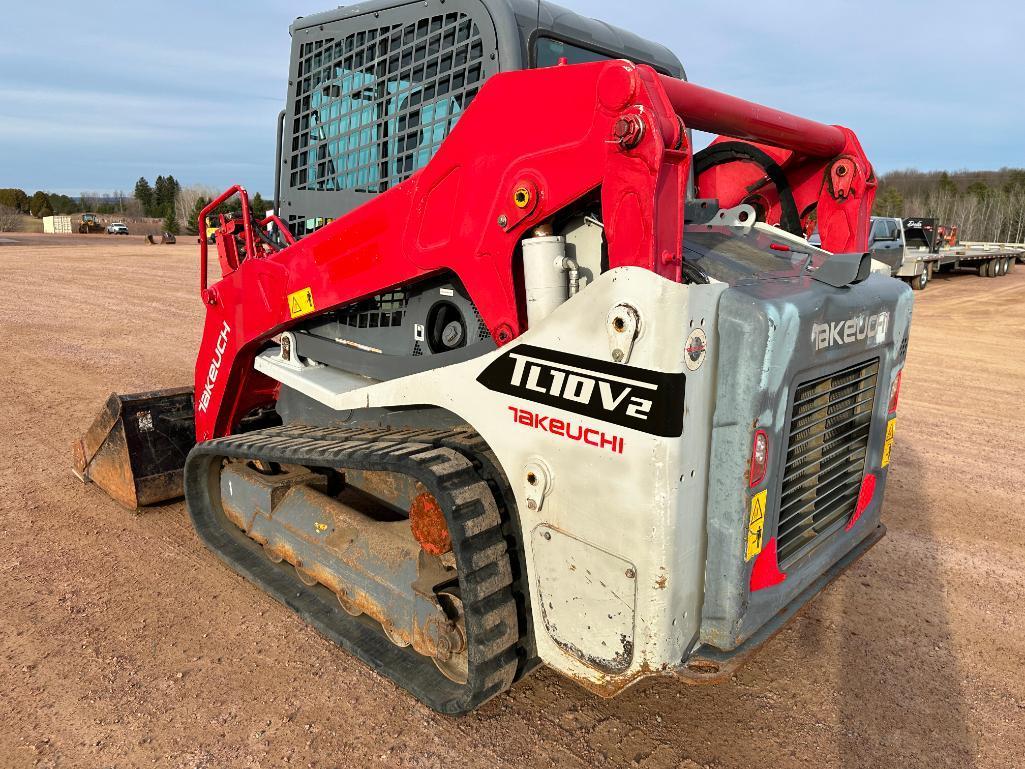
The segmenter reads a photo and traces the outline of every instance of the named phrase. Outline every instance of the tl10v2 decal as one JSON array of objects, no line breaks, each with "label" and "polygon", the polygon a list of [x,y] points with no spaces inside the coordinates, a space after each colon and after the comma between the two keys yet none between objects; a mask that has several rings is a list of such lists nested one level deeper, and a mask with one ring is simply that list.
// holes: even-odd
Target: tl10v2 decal
[{"label": "tl10v2 decal", "polygon": [[676,437],[682,434],[686,374],[658,372],[527,345],[518,345],[495,360],[478,377],[478,382],[491,390],[658,436]]}]

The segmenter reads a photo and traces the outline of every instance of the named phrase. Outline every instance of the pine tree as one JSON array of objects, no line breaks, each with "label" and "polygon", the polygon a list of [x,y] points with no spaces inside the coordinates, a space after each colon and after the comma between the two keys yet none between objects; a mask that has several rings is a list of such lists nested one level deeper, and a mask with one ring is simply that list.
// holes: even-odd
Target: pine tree
[{"label": "pine tree", "polygon": [[201,196],[196,201],[186,223],[186,232],[190,235],[205,235],[205,223],[202,230],[198,229],[198,219],[203,209],[209,204],[210,200]]},{"label": "pine tree", "polygon": [[[32,197],[29,203],[29,210],[32,216],[39,218],[45,215],[52,215],[53,207],[47,194],[42,191],[37,191]],[[43,213],[44,210],[50,213]]]},{"label": "pine tree", "polygon": [[163,216],[167,214],[168,192],[166,178],[159,174],[154,183],[153,192],[153,201],[150,216]]},{"label": "pine tree", "polygon": [[990,189],[985,183],[980,181],[981,182],[975,182],[969,185],[966,190],[967,193],[973,195],[981,201],[987,198],[990,193]]},{"label": "pine tree", "polygon": [[5,189],[0,189],[0,205],[13,209],[22,213],[29,213],[29,198],[23,190],[16,188],[7,188]]},{"label": "pine tree", "polygon": [[173,203],[181,189],[181,185],[172,175],[168,175],[165,179],[165,184],[170,201]]},{"label": "pine tree", "polygon": [[251,207],[257,219],[262,219],[266,216],[270,206],[258,192],[251,198]]},{"label": "pine tree", "polygon": [[140,177],[135,186],[134,191],[134,196],[139,202],[145,215],[151,216],[154,199],[154,193],[152,188],[145,177]]},{"label": "pine tree", "polygon": [[180,233],[179,223],[172,207],[172,209],[168,211],[163,220],[163,231],[176,235]]}]

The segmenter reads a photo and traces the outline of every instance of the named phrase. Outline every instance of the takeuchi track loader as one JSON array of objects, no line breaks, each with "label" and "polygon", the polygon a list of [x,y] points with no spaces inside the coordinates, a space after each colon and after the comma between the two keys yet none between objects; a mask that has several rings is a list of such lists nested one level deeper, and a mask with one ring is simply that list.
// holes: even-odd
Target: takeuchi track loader
[{"label": "takeuchi track loader", "polygon": [[[277,215],[257,219],[242,188],[233,187],[198,217],[198,225],[231,195],[241,196],[241,216],[221,218],[215,238],[221,277],[208,275],[206,240],[201,241],[199,296],[207,308],[193,389],[115,396],[75,448],[77,470],[130,508],[183,494],[201,539],[227,564],[358,658],[442,713],[475,709],[542,663],[607,697],[653,674],[700,682],[724,678],[884,534],[880,518],[912,308],[910,288],[878,272],[865,252],[876,177],[854,134],[690,84],[671,53],[621,31],[534,0],[387,0],[341,9],[295,22],[288,102],[282,118]],[[705,150],[693,152],[691,130],[720,134]],[[822,250],[803,236],[818,227]]]}]

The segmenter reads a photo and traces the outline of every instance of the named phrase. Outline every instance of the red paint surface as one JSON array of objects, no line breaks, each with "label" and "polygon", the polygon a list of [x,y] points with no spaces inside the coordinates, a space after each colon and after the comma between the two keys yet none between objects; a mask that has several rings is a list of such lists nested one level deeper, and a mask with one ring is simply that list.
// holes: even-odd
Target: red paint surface
[{"label": "red paint surface", "polygon": [[776,538],[772,537],[765,546],[762,551],[756,558],[751,572],[750,585],[751,592],[771,587],[783,582],[787,575],[780,571],[778,564],[778,555]]},{"label": "red paint surface", "polygon": [[855,511],[844,530],[850,530],[870,504],[873,498],[876,485],[876,475],[869,473],[864,477],[860,488]]},{"label": "red paint surface", "polygon": [[[702,129],[792,144],[801,151],[764,147],[785,165],[802,213],[816,203],[824,247],[842,251],[865,245],[873,187],[854,183],[852,196],[837,203],[827,190],[834,161],[819,156],[841,146],[863,181],[872,171],[853,134],[847,129],[819,124],[705,89],[698,92],[647,67],[612,61],[496,74],[488,80],[430,162],[409,179],[276,254],[262,252],[252,239],[250,218],[244,210],[248,257],[206,290],[207,318],[196,366],[196,389],[201,393],[225,322],[231,329],[207,407],[195,414],[198,441],[229,434],[250,409],[273,403],[278,384],[253,370],[253,356],[271,337],[295,324],[289,313],[287,294],[309,288],[318,314],[442,270],[455,272],[499,346],[525,331],[526,313],[522,284],[514,260],[519,241],[537,225],[589,194],[599,194],[611,268],[636,265],[674,281],[680,281],[684,202],[692,157],[685,131],[689,120]],[[699,193],[731,207],[743,199],[751,179],[729,171],[751,165],[727,162],[701,177]],[[643,120],[644,130],[635,147],[614,139],[615,123],[625,118]],[[521,210],[512,202],[515,189],[525,184],[533,191],[531,207]],[[203,242],[201,286],[206,286],[206,246]],[[241,190],[235,187],[213,204]]]}]

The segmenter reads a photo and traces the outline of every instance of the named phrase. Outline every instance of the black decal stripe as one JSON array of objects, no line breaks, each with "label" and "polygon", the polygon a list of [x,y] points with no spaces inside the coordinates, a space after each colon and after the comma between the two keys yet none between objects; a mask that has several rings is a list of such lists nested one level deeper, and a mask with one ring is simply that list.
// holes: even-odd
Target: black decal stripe
[{"label": "black decal stripe", "polygon": [[[490,390],[585,416],[589,418],[664,437],[679,437],[682,433],[686,375],[682,373],[665,373],[579,356],[564,352],[527,345],[518,345],[499,357],[479,375],[478,382]],[[566,373],[562,385],[572,376],[579,376],[593,380],[595,384],[588,400],[584,402],[550,392],[555,381],[552,369]],[[543,368],[534,388],[528,388],[528,373],[533,361],[537,361]],[[529,358],[519,384],[512,384],[517,361],[515,356]],[[607,382],[607,397],[618,401],[611,411],[604,406],[598,382]],[[650,409],[640,408],[630,413],[631,406],[637,406],[635,398],[651,403]],[[562,366],[568,366],[586,373],[565,372]],[[620,379],[632,380],[647,386],[624,384]],[[621,400],[617,400],[628,387],[630,391]]]}]

